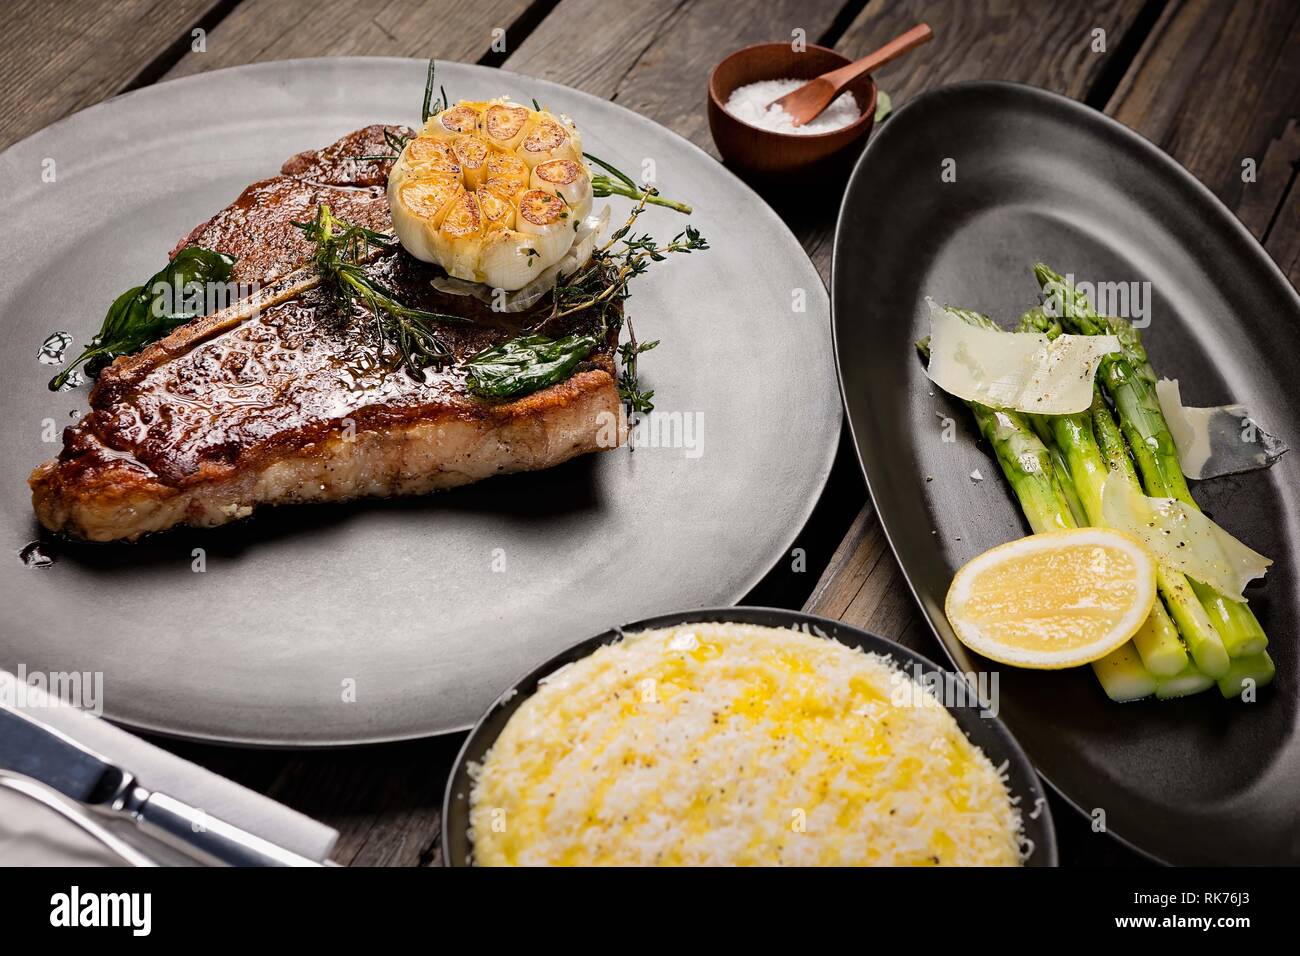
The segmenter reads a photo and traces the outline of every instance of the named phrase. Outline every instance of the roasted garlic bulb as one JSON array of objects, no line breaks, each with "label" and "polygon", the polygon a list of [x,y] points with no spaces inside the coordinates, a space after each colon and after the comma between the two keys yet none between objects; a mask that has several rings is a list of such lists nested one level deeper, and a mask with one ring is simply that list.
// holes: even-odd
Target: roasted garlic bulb
[{"label": "roasted garlic bulb", "polygon": [[563,257],[574,243],[578,225],[592,208],[591,173],[583,159],[580,137],[574,125],[545,110],[537,111],[503,100],[484,102],[463,101],[429,118],[422,132],[406,145],[389,175],[388,194],[396,235],[414,257],[441,265],[450,276],[510,291],[520,288]]}]

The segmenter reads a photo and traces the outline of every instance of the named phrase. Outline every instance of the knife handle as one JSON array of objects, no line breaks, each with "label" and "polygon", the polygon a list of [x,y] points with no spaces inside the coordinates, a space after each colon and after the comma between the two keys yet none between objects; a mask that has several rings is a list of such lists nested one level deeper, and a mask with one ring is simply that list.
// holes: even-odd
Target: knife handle
[{"label": "knife handle", "polygon": [[177,799],[136,786],[125,801],[121,809],[131,816],[142,831],[183,852],[195,856],[208,863],[232,866],[291,866],[312,867],[321,866],[318,862],[292,852],[205,813]]}]

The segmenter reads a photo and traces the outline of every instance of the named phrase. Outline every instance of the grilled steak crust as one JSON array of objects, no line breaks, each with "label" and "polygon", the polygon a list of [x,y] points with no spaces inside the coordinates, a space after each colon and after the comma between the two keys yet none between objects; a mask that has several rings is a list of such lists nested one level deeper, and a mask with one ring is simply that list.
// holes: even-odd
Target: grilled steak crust
[{"label": "grilled steak crust", "polygon": [[392,231],[385,186],[392,163],[357,158],[390,153],[384,137],[385,129],[397,135],[414,135],[410,128],[374,125],[348,135],[322,150],[301,153],[284,162],[281,175],[251,184],[233,203],[193,230],[172,250],[172,257],[185,246],[198,245],[232,255],[237,259],[230,280],[242,284],[267,284],[285,276],[309,260],[312,251],[308,239],[291,223],[309,221],[320,203],[326,203],[339,218],[382,232]]},{"label": "grilled steak crust", "polygon": [[[242,280],[266,283],[252,298],[187,324],[133,356],[121,358],[102,372],[90,395],[90,413],[65,430],[62,454],[36,469],[29,481],[38,518],[47,528],[97,541],[130,539],[177,525],[214,526],[246,516],[261,505],[426,493],[502,473],[551,467],[579,454],[617,446],[623,440],[613,362],[618,330],[607,330],[603,344],[567,381],[518,399],[492,402],[471,393],[460,361],[517,333],[535,317],[498,315],[472,298],[441,294],[429,284],[439,271],[399,251],[381,256],[366,269],[406,304],[473,320],[439,328],[456,361],[417,380],[390,361],[377,361],[372,316],[358,308],[342,313],[331,290],[306,269],[291,270],[311,253],[294,245],[290,219],[307,219],[322,200],[346,218],[348,207],[335,199],[311,199],[328,189],[351,198],[373,229],[389,227],[383,189],[363,185],[343,186],[284,176],[255,185],[185,240],[241,255]],[[292,158],[284,168],[336,181],[341,177],[339,157],[363,152],[354,145],[336,146]],[[579,314],[554,334],[592,330],[592,318]],[[375,126],[346,138],[375,136]],[[271,238],[264,247],[257,242],[264,229]]]}]

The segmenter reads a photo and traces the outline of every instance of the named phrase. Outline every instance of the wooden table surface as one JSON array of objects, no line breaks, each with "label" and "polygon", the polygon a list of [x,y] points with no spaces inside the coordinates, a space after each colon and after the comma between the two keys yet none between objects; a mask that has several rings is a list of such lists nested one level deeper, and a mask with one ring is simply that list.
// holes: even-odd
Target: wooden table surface
[{"label": "wooden table surface", "polygon": [[[1168,152],[1215,192],[1262,243],[1294,284],[1300,285],[1300,4],[1292,0],[1003,0],[277,0],[30,0],[9,10],[0,44],[0,149],[81,108],[125,91],[184,75],[258,61],[324,55],[386,55],[476,62],[553,80],[612,100],[658,121],[715,155],[704,110],[706,76],[721,56],[744,44],[802,36],[857,58],[923,19],[933,26],[937,39],[876,75],[898,108],[925,90],[956,81],[985,78],[1023,81],[1077,98],[1132,127]],[[348,865],[431,865],[440,861],[439,808],[446,772],[463,738],[455,736],[383,746],[302,753],[256,751],[159,741],[163,745],[336,827],[342,835],[334,858]],[[910,596],[866,494],[851,445],[845,439],[827,490],[796,546],[807,551],[807,571],[777,570],[746,601],[800,607],[865,627],[943,661],[942,653]],[[826,281],[841,181],[792,207],[770,195]],[[1138,858],[1091,828],[1059,800],[1053,804],[1065,862],[1134,864]],[[1246,161],[1253,160],[1254,182],[1242,177]]]}]

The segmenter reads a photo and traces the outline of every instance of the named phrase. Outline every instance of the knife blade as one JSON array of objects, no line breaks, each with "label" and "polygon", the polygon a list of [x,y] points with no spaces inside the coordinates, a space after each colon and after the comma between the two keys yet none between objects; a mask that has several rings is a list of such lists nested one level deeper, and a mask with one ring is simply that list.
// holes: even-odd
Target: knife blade
[{"label": "knife blade", "polygon": [[320,866],[319,862],[303,857],[162,793],[153,792],[138,784],[133,774],[53,728],[25,714],[0,706],[0,767],[36,780],[95,812],[130,820],[142,831],[205,862],[238,866]]},{"label": "knife blade", "polygon": [[78,802],[92,805],[112,803],[129,783],[129,777],[124,771],[100,755],[76,743],[59,732],[4,707],[0,707],[0,766],[37,780]]}]

